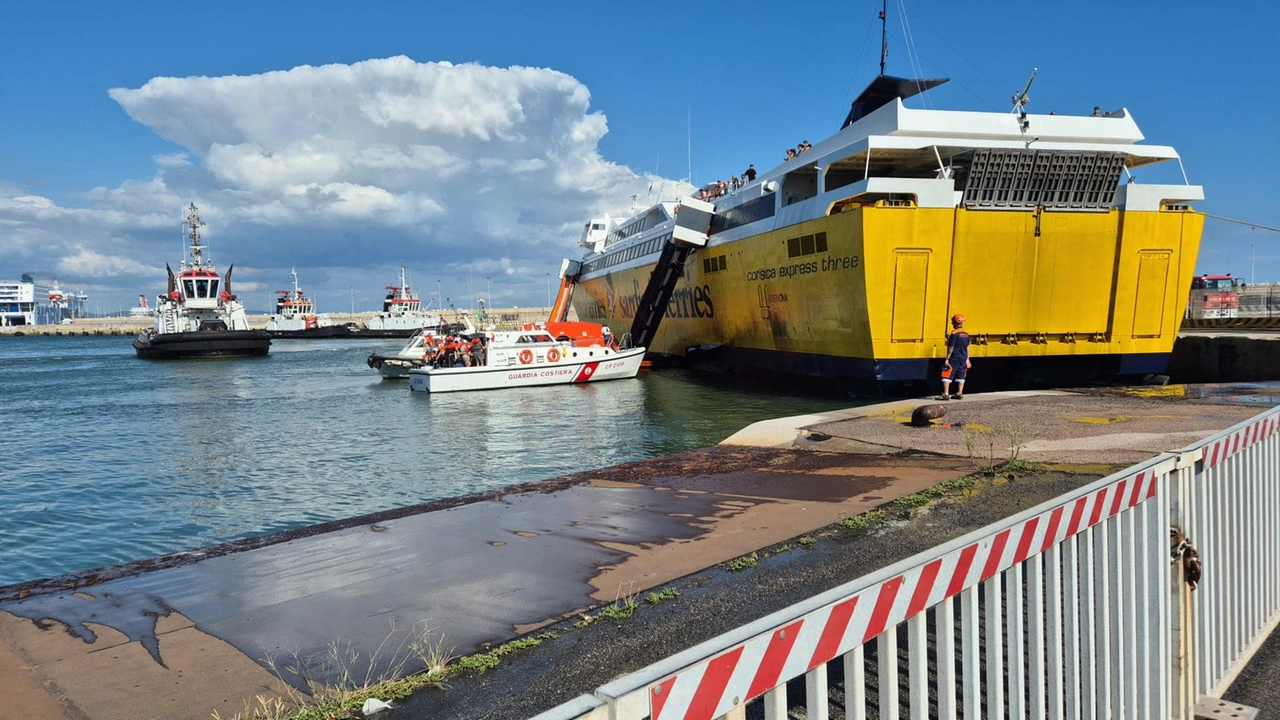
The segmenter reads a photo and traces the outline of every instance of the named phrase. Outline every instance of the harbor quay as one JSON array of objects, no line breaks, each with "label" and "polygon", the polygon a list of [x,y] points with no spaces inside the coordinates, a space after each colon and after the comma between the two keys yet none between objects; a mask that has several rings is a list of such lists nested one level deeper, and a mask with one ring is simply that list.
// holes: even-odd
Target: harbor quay
[{"label": "harbor quay", "polygon": [[[154,318],[144,317],[79,318],[68,324],[1,326],[0,337],[91,336],[119,336],[132,337],[155,325]],[[526,308],[508,308],[494,309],[487,312],[490,319],[499,327],[515,327],[526,323],[546,320],[549,308],[540,307]],[[331,322],[338,325],[352,323],[363,326],[378,313],[372,312],[326,313]],[[252,314],[247,316],[250,328],[258,330],[266,328],[270,315]]]},{"label": "harbor quay", "polygon": [[[1095,481],[1113,471],[1189,445],[1252,417],[1278,392],[1274,386],[1177,386],[979,394],[945,404],[946,414],[921,428],[911,424],[914,409],[931,401],[902,401],[756,423],[713,447],[121,565],[0,588],[0,718],[172,718],[247,717],[263,702],[297,701],[306,690],[322,700],[353,686],[372,685],[367,696],[395,700],[381,718],[529,718],[625,674],[795,603]],[[377,683],[453,661],[410,693]]]}]

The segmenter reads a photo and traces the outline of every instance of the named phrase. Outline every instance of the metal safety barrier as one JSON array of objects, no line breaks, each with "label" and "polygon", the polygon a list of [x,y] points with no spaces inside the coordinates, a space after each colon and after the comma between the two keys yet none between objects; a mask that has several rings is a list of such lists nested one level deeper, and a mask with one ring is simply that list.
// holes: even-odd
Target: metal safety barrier
[{"label": "metal safety barrier", "polygon": [[1153,458],[1019,514],[821,594],[625,676],[540,716],[539,720],[623,720],[759,716],[781,720],[799,705],[810,720],[826,720],[833,709],[846,719],[878,718],[1192,718],[1198,700],[1220,695],[1277,623],[1280,591],[1280,410],[1275,408],[1178,452]]}]

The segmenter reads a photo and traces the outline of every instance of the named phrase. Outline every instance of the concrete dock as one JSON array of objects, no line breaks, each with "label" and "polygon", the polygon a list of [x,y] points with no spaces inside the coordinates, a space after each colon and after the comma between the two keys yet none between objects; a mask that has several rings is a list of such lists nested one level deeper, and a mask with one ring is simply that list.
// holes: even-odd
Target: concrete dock
[{"label": "concrete dock", "polygon": [[[0,718],[186,718],[231,717],[258,695],[289,694],[287,683],[339,683],[344,673],[373,678],[420,669],[423,660],[386,647],[403,647],[414,628],[427,624],[459,656],[540,628],[564,626],[586,610],[673,583],[684,584],[687,599],[651,616],[683,630],[635,651],[607,650],[617,639],[607,628],[586,630],[531,653],[520,673],[450,678],[450,689],[421,691],[397,717],[514,717],[532,715],[627,670],[761,615],[786,601],[910,555],[922,544],[956,536],[1135,462],[1221,430],[1259,411],[1239,401],[1269,404],[1277,388],[1171,388],[1001,393],[948,402],[945,425],[917,429],[906,424],[912,408],[925,401],[905,401],[754,425],[717,447],[49,580],[0,588],[0,685],[9,690]],[[1042,476],[987,489],[981,503],[933,519],[897,543],[876,542],[848,556],[849,545],[832,544],[824,570],[801,561],[781,562],[771,585],[717,568],[719,564],[813,536],[832,537],[837,522],[962,475],[1012,452],[1043,465]],[[531,683],[539,672],[558,679],[516,703],[502,701],[493,683]],[[335,665],[334,647],[362,659]],[[480,708],[484,696],[499,704]],[[639,622],[626,632],[645,632]]]},{"label": "concrete dock", "polygon": [[[152,317],[104,317],[100,318],[79,318],[68,324],[16,326],[0,326],[0,338],[11,337],[133,336],[154,326],[155,322]],[[548,317],[550,308],[519,308],[495,309],[488,312],[489,321],[501,327],[512,327],[531,322],[543,321]],[[364,326],[377,314],[372,312],[354,313],[325,313],[333,326],[351,323]],[[269,316],[264,314],[249,314],[247,318],[251,329],[265,329]],[[571,312],[570,319],[576,319],[576,313]],[[450,318],[455,315],[450,311],[445,314]]]}]

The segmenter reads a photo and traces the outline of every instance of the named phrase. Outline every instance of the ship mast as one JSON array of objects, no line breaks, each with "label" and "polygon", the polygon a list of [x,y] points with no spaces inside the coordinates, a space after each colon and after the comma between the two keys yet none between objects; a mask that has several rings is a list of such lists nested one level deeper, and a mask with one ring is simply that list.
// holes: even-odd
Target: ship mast
[{"label": "ship mast", "polygon": [[882,50],[880,60],[880,75],[884,77],[885,71],[886,61],[888,53],[887,36],[887,20],[886,16],[887,10],[887,0],[883,0],[882,7],[879,16],[882,26]]},{"label": "ship mast", "polygon": [[197,208],[192,202],[189,207],[189,213],[184,225],[189,226],[190,230],[187,236],[191,241],[191,250],[193,257],[192,268],[202,268],[202,254],[204,249],[200,244],[200,238],[199,227],[204,226],[197,213]]}]

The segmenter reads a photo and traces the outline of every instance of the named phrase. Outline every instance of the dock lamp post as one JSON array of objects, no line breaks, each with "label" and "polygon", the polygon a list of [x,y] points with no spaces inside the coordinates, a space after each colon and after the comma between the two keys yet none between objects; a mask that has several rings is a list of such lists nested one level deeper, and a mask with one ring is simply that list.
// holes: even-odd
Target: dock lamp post
[{"label": "dock lamp post", "polygon": [[546,281],[547,303],[547,308],[551,307],[551,297],[550,290],[549,271],[546,274]]},{"label": "dock lamp post", "polygon": [[491,278],[486,275],[486,293],[488,300],[488,306],[492,309],[491,286]]}]

